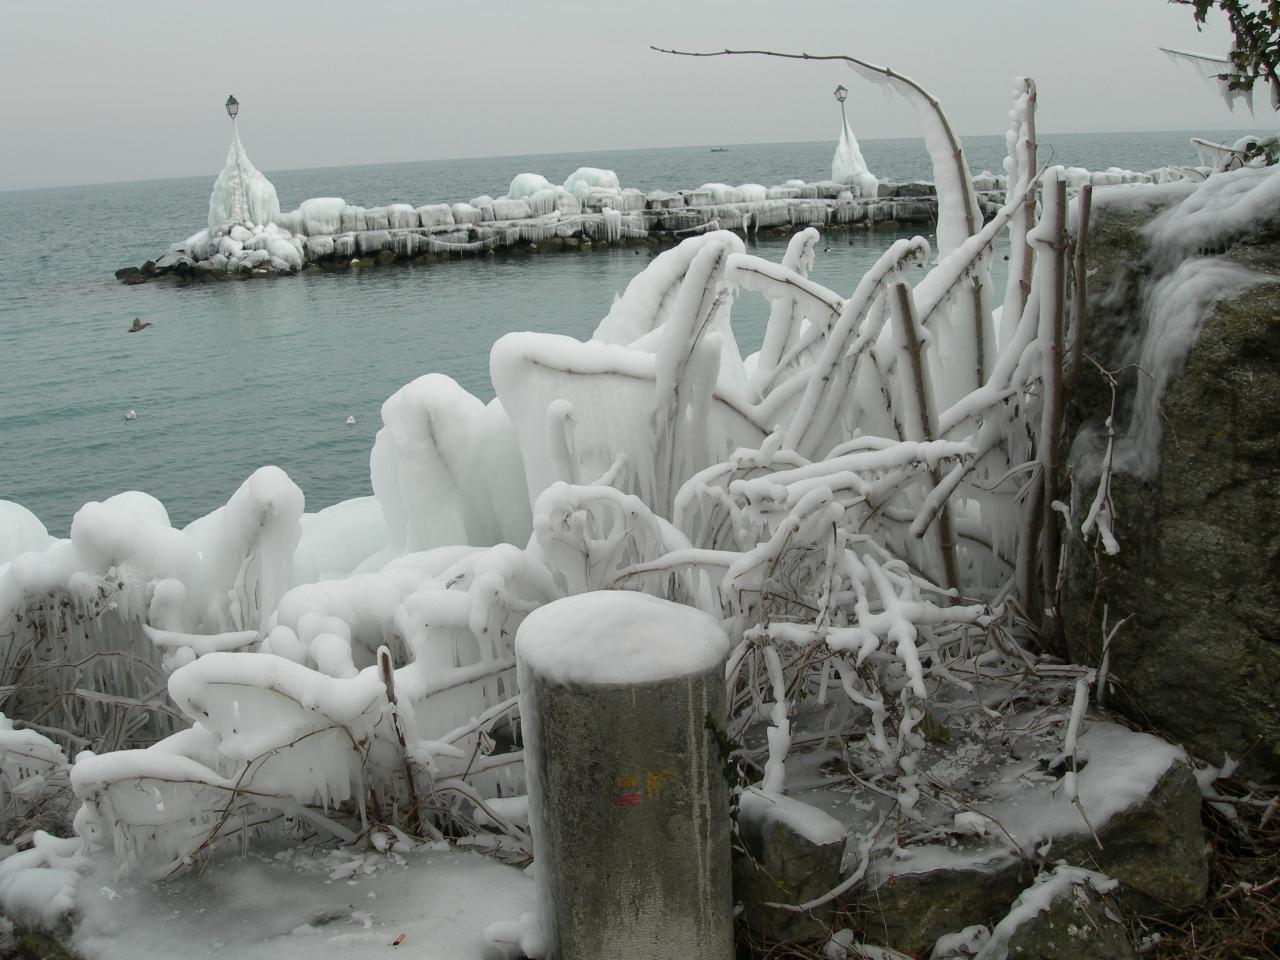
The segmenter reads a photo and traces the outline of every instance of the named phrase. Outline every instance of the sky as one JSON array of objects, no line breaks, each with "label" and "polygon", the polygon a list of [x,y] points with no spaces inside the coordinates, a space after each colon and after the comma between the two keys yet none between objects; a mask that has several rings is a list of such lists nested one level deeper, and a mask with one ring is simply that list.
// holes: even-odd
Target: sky
[{"label": "sky", "polygon": [[649,44],[692,50],[751,48],[856,56],[914,78],[939,99],[960,135],[1004,132],[1013,77],[1030,74],[1039,85],[1039,130],[1052,133],[1276,127],[1274,116],[1230,115],[1207,83],[1157,50],[1161,46],[1225,54],[1231,38],[1219,14],[1198,33],[1189,8],[1157,0],[569,0],[379,0],[375,3],[279,0],[220,4],[0,0],[0,189],[217,174],[226,153],[229,123],[221,106],[230,92],[241,101],[240,131],[254,163],[263,170],[582,150],[836,139],[839,113],[830,93],[838,83],[849,87],[849,118],[860,139],[917,135],[913,113],[840,65],[749,57],[688,59],[654,53]]}]

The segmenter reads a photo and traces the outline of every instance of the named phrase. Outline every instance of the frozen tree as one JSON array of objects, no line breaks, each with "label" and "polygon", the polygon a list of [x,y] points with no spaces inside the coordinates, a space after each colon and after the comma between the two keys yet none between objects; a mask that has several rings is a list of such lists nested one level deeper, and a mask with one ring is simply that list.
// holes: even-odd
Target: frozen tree
[{"label": "frozen tree", "polygon": [[1233,36],[1233,45],[1228,57],[1221,60],[1214,76],[1225,84],[1228,90],[1250,94],[1260,80],[1268,87],[1270,103],[1273,110],[1280,110],[1280,4],[1275,0],[1170,0],[1171,3],[1192,7],[1197,26],[1206,22],[1210,10],[1216,8],[1226,17]]}]

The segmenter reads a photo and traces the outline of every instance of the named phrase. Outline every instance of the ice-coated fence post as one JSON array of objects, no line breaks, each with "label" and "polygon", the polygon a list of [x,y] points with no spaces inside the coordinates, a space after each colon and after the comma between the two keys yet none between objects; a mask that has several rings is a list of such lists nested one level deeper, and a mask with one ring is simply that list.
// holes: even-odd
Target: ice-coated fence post
[{"label": "ice-coated fence post", "polygon": [[730,644],[717,621],[699,611],[640,593],[605,591],[568,597],[536,610],[520,626],[516,639],[521,711],[538,889],[540,931],[546,960],[589,960],[627,956],[658,960],[730,960],[733,956],[729,793],[720,744],[726,716],[724,669]]}]

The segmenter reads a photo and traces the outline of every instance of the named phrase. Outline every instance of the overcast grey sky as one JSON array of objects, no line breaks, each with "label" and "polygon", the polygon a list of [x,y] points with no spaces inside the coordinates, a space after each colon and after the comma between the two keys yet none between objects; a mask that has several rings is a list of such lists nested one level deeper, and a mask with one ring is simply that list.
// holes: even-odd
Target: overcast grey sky
[{"label": "overcast grey sky", "polygon": [[0,189],[217,173],[225,156],[228,131],[221,105],[230,91],[242,101],[241,132],[254,163],[264,170],[458,157],[678,145],[835,139],[838,127],[830,92],[838,82],[850,87],[850,118],[861,139],[916,135],[913,113],[840,66],[749,58],[683,59],[653,53],[649,43],[695,50],[736,47],[851,54],[909,75],[937,95],[961,135],[1003,132],[1013,76],[1033,75],[1040,91],[1039,127],[1047,132],[1271,127],[1275,116],[1230,116],[1209,86],[1156,50],[1161,45],[1225,54],[1230,36],[1219,16],[1198,34],[1189,9],[1157,0],[647,0],[536,0],[483,2],[276,0],[251,3],[5,2],[0,9]]}]

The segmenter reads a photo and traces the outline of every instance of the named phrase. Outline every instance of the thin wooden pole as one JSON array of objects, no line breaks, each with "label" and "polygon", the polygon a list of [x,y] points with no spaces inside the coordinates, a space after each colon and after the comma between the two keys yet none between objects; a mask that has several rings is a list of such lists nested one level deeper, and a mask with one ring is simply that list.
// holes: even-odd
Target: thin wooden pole
[{"label": "thin wooden pole", "polygon": [[[900,354],[904,357],[911,376],[911,386],[916,398],[916,422],[906,425],[908,438],[929,441],[937,439],[939,434],[937,419],[927,367],[923,355],[923,341],[917,321],[914,301],[909,287],[904,281],[897,281],[892,284],[889,297],[892,318],[898,330],[901,344]],[[941,508],[936,529],[937,545],[942,560],[947,587],[958,592],[960,586],[957,566],[955,530],[949,503]],[[941,470],[935,466],[929,472],[934,488],[942,482]]]},{"label": "thin wooden pole", "polygon": [[1045,263],[1048,273],[1046,280],[1048,298],[1041,302],[1042,379],[1043,407],[1039,441],[1043,488],[1042,517],[1042,588],[1045,607],[1044,630],[1047,642],[1052,646],[1059,632],[1056,608],[1061,540],[1059,517],[1053,505],[1058,498],[1063,404],[1062,355],[1065,302],[1066,234],[1066,183],[1056,177],[1045,189],[1045,212],[1051,231]]},{"label": "thin wooden pole", "polygon": [[1077,226],[1073,263],[1072,344],[1065,383],[1068,392],[1073,391],[1082,365],[1086,327],[1087,273],[1087,240],[1092,198],[1092,184],[1084,184],[1078,197]]}]

